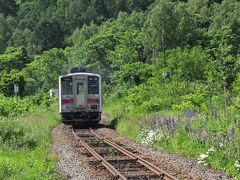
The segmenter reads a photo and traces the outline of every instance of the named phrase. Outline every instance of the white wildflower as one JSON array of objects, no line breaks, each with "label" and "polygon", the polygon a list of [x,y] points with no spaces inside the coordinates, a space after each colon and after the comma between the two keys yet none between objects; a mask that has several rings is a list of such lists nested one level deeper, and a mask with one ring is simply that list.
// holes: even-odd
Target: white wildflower
[{"label": "white wildflower", "polygon": [[145,139],[147,145],[148,145],[152,144],[155,139],[157,131],[150,130],[148,133],[146,138]]},{"label": "white wildflower", "polygon": [[207,166],[208,165],[207,160],[207,158],[210,156],[207,154],[201,154],[198,159],[198,164],[204,164],[202,165]]},{"label": "white wildflower", "polygon": [[219,143],[219,147],[223,147],[223,143]]},{"label": "white wildflower", "polygon": [[236,160],[234,165],[239,172],[240,170],[240,165],[239,161]]},{"label": "white wildflower", "polygon": [[208,158],[208,155],[204,154],[201,154],[200,157],[201,159],[205,159]]},{"label": "white wildflower", "polygon": [[200,160],[196,163],[201,164],[205,163],[203,162],[205,161]]},{"label": "white wildflower", "polygon": [[214,147],[212,147],[207,151],[210,152],[214,152],[215,151]]},{"label": "white wildflower", "polygon": [[141,144],[148,145],[152,145],[153,143],[156,139],[156,138],[158,131],[151,130],[145,129],[144,129],[139,133],[138,138],[139,139]]}]

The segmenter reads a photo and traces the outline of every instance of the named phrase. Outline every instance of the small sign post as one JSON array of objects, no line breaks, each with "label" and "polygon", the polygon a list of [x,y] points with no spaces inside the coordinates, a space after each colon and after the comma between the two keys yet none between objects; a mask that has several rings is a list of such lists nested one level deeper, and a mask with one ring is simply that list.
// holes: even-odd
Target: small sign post
[{"label": "small sign post", "polygon": [[14,84],[14,91],[16,96],[16,100],[18,103],[18,99],[19,87],[18,85]]},{"label": "small sign post", "polygon": [[167,72],[163,72],[162,75],[164,78],[167,76]]}]

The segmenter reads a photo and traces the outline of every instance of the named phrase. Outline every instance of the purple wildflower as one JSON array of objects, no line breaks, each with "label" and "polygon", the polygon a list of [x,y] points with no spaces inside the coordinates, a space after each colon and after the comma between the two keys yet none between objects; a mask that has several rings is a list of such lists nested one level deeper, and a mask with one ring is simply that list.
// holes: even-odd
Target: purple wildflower
[{"label": "purple wildflower", "polygon": [[231,128],[231,142],[234,143],[234,142],[235,136],[234,138],[235,129],[233,128]]},{"label": "purple wildflower", "polygon": [[227,133],[225,139],[227,141],[229,141],[229,135]]},{"label": "purple wildflower", "polygon": [[26,154],[26,145],[24,143],[23,148],[24,154]]},{"label": "purple wildflower", "polygon": [[188,119],[193,119],[194,115],[194,111],[190,110],[192,111],[188,111],[187,116]]},{"label": "purple wildflower", "polygon": [[168,118],[166,120],[167,129],[169,130],[171,125],[171,120],[172,119]]},{"label": "purple wildflower", "polygon": [[215,121],[217,118],[217,114],[215,110],[213,113],[213,117]]}]

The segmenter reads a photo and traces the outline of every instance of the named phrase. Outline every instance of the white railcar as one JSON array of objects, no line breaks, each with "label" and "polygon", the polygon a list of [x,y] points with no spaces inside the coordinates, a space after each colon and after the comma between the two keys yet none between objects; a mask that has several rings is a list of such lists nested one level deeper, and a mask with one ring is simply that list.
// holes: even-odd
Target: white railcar
[{"label": "white railcar", "polygon": [[101,82],[101,76],[97,74],[82,72],[75,72],[77,73],[72,73],[65,75],[59,77],[59,109],[61,116],[63,124],[70,124],[76,126],[83,123],[98,124],[101,119],[102,105]]}]

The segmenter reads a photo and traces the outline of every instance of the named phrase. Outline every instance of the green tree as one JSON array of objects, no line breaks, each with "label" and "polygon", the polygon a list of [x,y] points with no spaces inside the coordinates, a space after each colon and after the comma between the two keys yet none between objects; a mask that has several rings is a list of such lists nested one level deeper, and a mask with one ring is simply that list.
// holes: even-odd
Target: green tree
[{"label": "green tree", "polygon": [[231,85],[235,79],[236,74],[238,70],[236,64],[236,53],[236,46],[240,46],[235,42],[237,42],[237,38],[232,31],[231,27],[227,26],[223,26],[219,29],[217,29],[209,31],[210,36],[212,37],[210,43],[211,43],[211,47],[210,52],[211,52],[213,57],[215,58],[217,63],[217,67],[219,71],[222,75],[227,87],[231,87]]},{"label": "green tree", "polygon": [[141,84],[147,81],[152,75],[152,66],[148,64],[140,62],[137,62],[133,63],[129,63],[122,66],[121,70],[115,72],[111,78],[111,83],[117,86],[118,87],[120,86],[125,87],[128,89]]},{"label": "green tree", "polygon": [[14,69],[17,70],[22,70],[26,65],[26,64],[30,62],[30,60],[24,47],[20,47],[18,48],[9,48],[7,49],[5,54],[1,54],[0,57],[0,72],[3,71],[9,72]]},{"label": "green tree", "polygon": [[22,95],[24,94],[24,88],[25,82],[23,76],[23,74],[18,70],[12,70],[9,72],[5,71],[1,71],[0,74],[1,75],[0,82],[0,93],[1,93],[5,96],[13,96],[14,94],[14,84],[17,84],[19,87],[19,94]]},{"label": "green tree", "polygon": [[18,8],[18,7],[15,0],[0,0],[0,14],[2,13],[7,16],[8,15],[10,15],[15,16],[17,12]]},{"label": "green tree", "polygon": [[140,10],[144,11],[148,9],[147,8],[155,1],[153,0],[126,0],[127,5],[131,11],[134,10]]},{"label": "green tree", "polygon": [[[144,62],[144,58],[142,54],[143,49],[142,44],[142,40],[139,36],[140,30],[143,24],[143,13],[133,13],[129,15],[125,13],[120,13],[117,20],[112,22],[108,21],[101,26],[98,30],[98,33],[94,35],[89,39],[85,41],[81,44],[77,43],[72,47],[67,49],[70,66],[86,66],[103,75],[103,77],[109,79],[109,74],[115,70],[119,70],[121,65],[130,61],[135,63],[140,56]],[[80,30],[81,32],[86,31],[84,30]],[[81,38],[79,35],[79,41]],[[77,42],[77,38],[75,41]]]},{"label": "green tree", "polygon": [[84,24],[82,28],[76,28],[70,37],[66,40],[70,45],[75,46],[81,46],[86,40],[90,39],[93,35],[97,34],[98,30],[99,29],[97,25],[92,22],[88,25]]},{"label": "green tree", "polygon": [[7,47],[7,44],[9,37],[7,23],[4,15],[2,14],[0,14],[0,54],[4,52],[6,47]]},{"label": "green tree", "polygon": [[173,48],[175,45],[175,35],[177,24],[176,20],[176,15],[174,11],[175,7],[175,3],[165,0],[160,0],[156,5],[151,11],[148,16],[148,19],[145,26],[146,26],[146,31],[148,32],[147,41],[149,45],[147,45],[151,48],[156,48],[157,50],[164,51],[169,48]]},{"label": "green tree", "polygon": [[64,35],[60,25],[57,21],[56,19],[50,19],[47,17],[42,17],[38,23],[37,22],[36,28],[34,32],[34,35],[37,40],[37,42],[41,48],[42,46],[41,51],[45,51],[52,48],[59,48],[63,47],[62,43]]},{"label": "green tree", "polygon": [[8,42],[12,35],[12,33],[16,25],[16,21],[15,20],[12,16],[8,16],[6,17],[2,14],[0,14],[0,54],[4,52],[8,45]]},{"label": "green tree", "polygon": [[26,82],[25,89],[25,94],[33,94],[39,91],[47,91],[52,88],[56,88],[58,84],[58,77],[66,70],[67,66],[67,60],[62,49],[59,49],[55,48],[48,51],[43,52],[42,54],[35,57],[34,61],[33,61],[29,64],[27,66],[23,71],[24,78]]},{"label": "green tree", "polygon": [[[171,79],[180,82],[183,80],[186,81],[202,81],[206,80],[205,73],[207,68],[207,64],[211,62],[211,58],[201,47],[197,46],[197,47],[190,48],[186,47],[182,49],[183,48],[178,48],[167,51],[165,55],[160,56],[157,60],[155,76],[162,76],[162,72],[167,72],[167,77]],[[161,70],[163,71],[159,71],[159,69]]]}]

